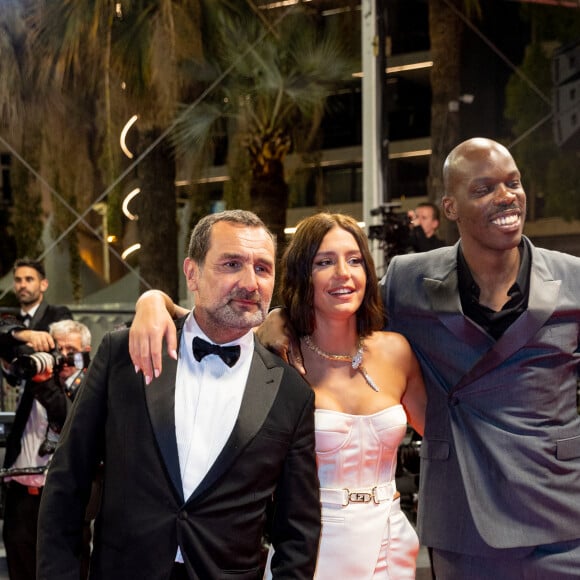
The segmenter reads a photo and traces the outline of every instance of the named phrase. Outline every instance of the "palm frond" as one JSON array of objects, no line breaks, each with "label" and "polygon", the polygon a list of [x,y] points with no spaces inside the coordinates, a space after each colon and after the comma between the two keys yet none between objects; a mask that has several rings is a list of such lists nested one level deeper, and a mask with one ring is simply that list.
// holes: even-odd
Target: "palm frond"
[{"label": "palm frond", "polygon": [[178,155],[184,155],[194,150],[200,150],[207,146],[211,143],[212,138],[217,136],[219,123],[224,119],[225,115],[224,107],[214,102],[205,101],[193,106],[180,106],[176,123],[171,135],[171,139],[176,149]]}]

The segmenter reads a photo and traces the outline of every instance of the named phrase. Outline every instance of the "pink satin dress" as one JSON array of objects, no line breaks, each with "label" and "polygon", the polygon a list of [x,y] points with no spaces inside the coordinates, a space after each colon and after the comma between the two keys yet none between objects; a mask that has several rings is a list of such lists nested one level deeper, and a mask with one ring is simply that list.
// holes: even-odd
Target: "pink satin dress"
[{"label": "pink satin dress", "polygon": [[[315,410],[317,463],[321,488],[322,528],[317,568],[314,578],[318,580],[364,580],[368,579],[397,580],[414,579],[419,543],[415,531],[400,507],[400,499],[392,500],[396,492],[395,477],[397,450],[406,433],[407,417],[403,407],[399,404],[370,415],[353,415],[327,410]],[[266,578],[272,577],[267,571]]]}]

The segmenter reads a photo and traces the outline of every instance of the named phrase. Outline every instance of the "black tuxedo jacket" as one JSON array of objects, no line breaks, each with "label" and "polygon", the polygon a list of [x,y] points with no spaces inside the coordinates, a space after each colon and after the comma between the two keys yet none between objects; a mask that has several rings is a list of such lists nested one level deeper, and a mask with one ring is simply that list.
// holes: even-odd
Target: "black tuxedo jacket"
[{"label": "black tuxedo jacket", "polygon": [[43,301],[32,318],[29,327],[30,329],[44,331],[48,331],[49,326],[54,322],[67,319],[72,319],[73,317],[71,312],[68,307],[60,305],[57,306],[48,304]]},{"label": "black tuxedo jacket", "polygon": [[[8,468],[13,465],[21,451],[21,439],[32,408],[34,397],[31,389],[25,387],[22,393],[11,430],[6,443],[6,450],[4,462],[4,467]],[[65,306],[54,306],[42,301],[39,307],[30,322],[28,329],[42,331],[48,331],[49,326],[54,322],[67,319],[72,319],[73,317],[69,309]],[[19,328],[19,326],[14,326],[5,325],[1,332],[8,333],[15,328]],[[63,392],[63,403],[66,397]]]},{"label": "black tuxedo jacket", "polygon": [[320,530],[319,486],[314,454],[314,393],[293,369],[257,343],[239,415],[232,433],[220,455],[191,497],[183,498],[174,421],[176,361],[165,356],[162,376],[146,386],[141,375],[136,375],[128,353],[128,332],[123,330],[106,335],[89,370],[85,384],[77,396],[51,465],[41,505],[38,552],[39,580],[78,580],[83,516],[97,466],[102,459],[105,465],[101,511],[96,522],[90,578],[106,580],[168,580],[178,545],[183,553],[189,578],[204,580],[223,578],[250,579],[260,578],[260,547],[269,503],[274,498],[271,523],[271,539],[277,551],[273,566],[274,578],[311,578],[314,571]]}]

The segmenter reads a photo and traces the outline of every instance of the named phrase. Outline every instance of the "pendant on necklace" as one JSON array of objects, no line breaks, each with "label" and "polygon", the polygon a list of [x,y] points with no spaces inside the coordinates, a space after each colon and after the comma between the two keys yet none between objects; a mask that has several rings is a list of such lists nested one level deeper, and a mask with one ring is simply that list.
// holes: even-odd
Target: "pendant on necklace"
[{"label": "pendant on necklace", "polygon": [[363,356],[363,351],[362,344],[352,359],[351,365],[354,370],[360,369],[358,368],[361,367]]},{"label": "pendant on necklace", "polygon": [[322,358],[329,360],[343,362],[350,362],[353,370],[360,372],[367,383],[375,392],[379,392],[381,390],[370,376],[362,364],[363,358],[363,343],[362,339],[359,339],[357,351],[354,356],[352,356],[345,354],[338,354],[328,353],[319,348],[312,340],[309,335],[305,335],[304,338],[305,343],[309,349]]},{"label": "pendant on necklace", "polygon": [[362,375],[368,384],[375,392],[379,392],[379,388],[367,372],[365,368],[361,365],[358,365],[358,370]]}]

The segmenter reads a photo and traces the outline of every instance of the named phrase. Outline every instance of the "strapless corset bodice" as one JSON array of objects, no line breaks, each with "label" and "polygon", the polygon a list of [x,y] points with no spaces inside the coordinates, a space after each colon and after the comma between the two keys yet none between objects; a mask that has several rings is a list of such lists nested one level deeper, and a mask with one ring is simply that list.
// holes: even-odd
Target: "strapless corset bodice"
[{"label": "strapless corset bodice", "polygon": [[[399,499],[394,499],[397,450],[406,433],[407,419],[403,406],[398,404],[371,415],[352,415],[318,408],[315,413],[316,445],[317,465],[321,488],[321,515],[322,527],[315,580],[334,580],[338,578],[346,580],[411,580],[415,578],[415,562],[419,547],[417,535],[401,509]],[[377,501],[364,498],[371,489]],[[271,580],[272,576],[268,565],[266,579]],[[355,500],[351,499],[350,491],[355,493]],[[270,558],[274,552],[270,548]]]},{"label": "strapless corset bodice", "polygon": [[316,451],[319,479],[322,488],[361,488],[394,480],[398,447],[406,433],[407,419],[403,406],[398,404],[371,415],[352,415],[329,410],[319,409],[315,411],[316,441]]}]

